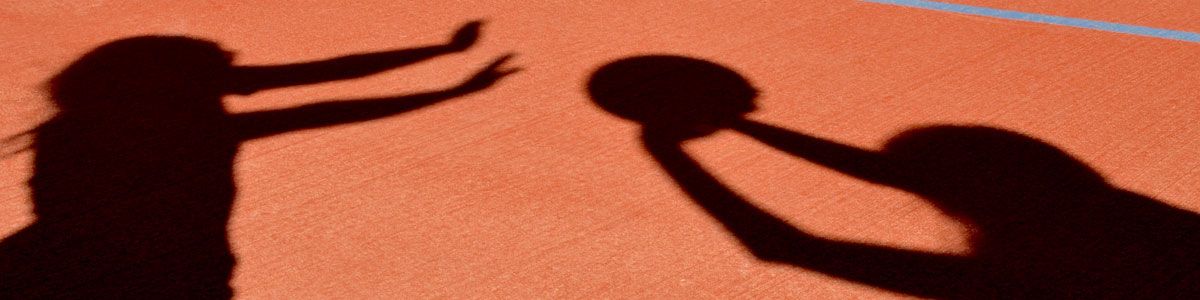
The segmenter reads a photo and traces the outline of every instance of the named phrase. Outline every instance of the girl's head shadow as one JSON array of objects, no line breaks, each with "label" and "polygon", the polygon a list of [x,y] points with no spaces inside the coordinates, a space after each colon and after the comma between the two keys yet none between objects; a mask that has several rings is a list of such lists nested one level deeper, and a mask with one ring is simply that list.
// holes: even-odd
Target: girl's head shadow
[{"label": "girl's head shadow", "polygon": [[232,69],[232,55],[213,42],[186,37],[170,36],[140,36],[110,42],[94,49],[72,63],[49,81],[49,90],[54,103],[62,114],[111,115],[124,115],[128,112],[140,114],[158,112],[207,110],[220,105],[220,97],[223,93],[224,82]]},{"label": "girl's head shadow", "polygon": [[1076,201],[1094,198],[1085,195],[1111,192],[1111,188],[1102,176],[1087,164],[1055,146],[1030,136],[1003,129],[981,126],[939,125],[910,129],[890,139],[880,151],[887,162],[907,171],[894,182],[904,189],[925,197],[949,214],[976,220],[1007,218],[1023,214],[1036,215],[1066,211],[1077,205],[1087,205]]},{"label": "girl's head shadow", "polygon": [[588,82],[587,89],[593,101],[603,109],[618,116],[641,124],[648,131],[670,134],[680,138],[698,137],[710,134],[756,109],[754,101],[758,93],[748,80],[733,70],[707,61],[685,57],[664,55],[651,55],[626,58],[606,64],[593,73]]}]

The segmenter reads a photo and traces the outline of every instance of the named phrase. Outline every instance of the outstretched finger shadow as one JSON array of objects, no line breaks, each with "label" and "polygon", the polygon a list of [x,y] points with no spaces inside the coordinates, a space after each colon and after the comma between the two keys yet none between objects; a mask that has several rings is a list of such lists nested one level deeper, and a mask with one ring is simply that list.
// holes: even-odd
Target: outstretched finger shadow
[{"label": "outstretched finger shadow", "polygon": [[[854,282],[923,297],[976,299],[983,298],[1191,298],[1200,294],[1200,215],[1111,185],[1089,166],[1045,141],[1007,130],[980,126],[941,125],[911,129],[892,138],[881,151],[867,150],[745,119],[744,115],[753,110],[757,93],[749,81],[728,68],[704,60],[670,55],[628,57],[602,66],[589,78],[588,93],[601,109],[642,125],[642,140],[649,153],[698,206],[702,207],[759,259],[813,270]],[[787,153],[853,177],[918,194],[947,214],[974,228],[970,255],[948,255],[834,240],[812,235],[755,205],[712,176],[682,149],[683,141],[704,136],[721,129],[732,129]]]}]

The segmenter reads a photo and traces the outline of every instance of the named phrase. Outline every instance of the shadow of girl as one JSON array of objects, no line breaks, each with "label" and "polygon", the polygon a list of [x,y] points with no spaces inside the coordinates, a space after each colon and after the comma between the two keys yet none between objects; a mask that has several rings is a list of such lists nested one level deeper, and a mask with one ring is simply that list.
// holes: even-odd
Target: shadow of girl
[{"label": "shadow of girl", "polygon": [[247,94],[266,89],[362,77],[442,55],[464,51],[476,42],[481,23],[471,22],[462,27],[447,44],[345,56],[322,61],[273,66],[232,66],[232,55],[211,42],[187,37],[169,36],[145,36],[123,39],[100,46],[78,59],[50,81],[50,93],[60,112],[33,131],[34,173],[30,181],[36,222],[0,242],[0,298],[120,298],[124,299],[191,298],[230,298],[233,294],[228,284],[235,261],[228,242],[226,227],[235,195],[232,163],[242,141],[293,131],[388,117],[486,89],[515,70],[501,67],[510,56],[501,57],[461,84],[445,89],[395,97],[333,101],[279,110],[232,114],[225,111],[220,98],[227,94]]},{"label": "shadow of girl", "polygon": [[[881,151],[871,151],[745,119],[743,115],[754,110],[757,91],[741,75],[720,65],[697,59],[666,55],[630,57],[602,66],[589,78],[588,91],[596,104],[607,111],[642,125],[642,140],[647,151],[691,198],[761,260],[797,266],[855,282],[922,297],[977,299],[1126,299],[1195,298],[1200,293],[1200,216],[1113,186],[1084,163],[1048,143],[1015,132],[989,127],[943,125],[911,129],[891,139]],[[690,139],[702,137],[721,129],[735,130],[784,152],[853,177],[920,195],[947,214],[974,228],[970,255],[957,256],[833,240],[812,235],[751,203],[711,175],[684,151],[681,144]]]}]

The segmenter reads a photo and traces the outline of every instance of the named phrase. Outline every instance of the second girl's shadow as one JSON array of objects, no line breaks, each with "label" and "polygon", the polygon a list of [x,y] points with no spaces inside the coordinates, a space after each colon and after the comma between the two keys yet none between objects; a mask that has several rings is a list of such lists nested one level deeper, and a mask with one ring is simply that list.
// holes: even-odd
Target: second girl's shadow
[{"label": "second girl's shadow", "polygon": [[321,61],[271,66],[233,66],[231,53],[212,42],[184,36],[141,36],[110,42],[87,53],[50,80],[50,97],[59,110],[57,115],[32,131],[34,158],[33,175],[29,182],[36,219],[31,225],[0,241],[0,298],[139,299],[193,298],[220,299],[233,296],[229,284],[235,262],[225,230],[235,197],[233,162],[241,142],[281,133],[371,120],[396,115],[484,90],[514,71],[501,67],[508,57],[502,57],[461,83],[423,93],[371,99],[340,100],[276,110],[231,114],[223,108],[222,97],[229,94],[247,94],[267,89],[361,77],[468,49],[479,36],[480,22],[463,25],[448,42],[421,47],[344,56]]},{"label": "second girl's shadow", "polygon": [[[590,78],[587,89],[595,103],[609,112],[643,125],[642,140],[648,152],[695,202],[720,223],[760,260],[793,265],[855,282],[922,297],[979,299],[984,298],[1189,298],[1200,294],[1200,215],[1112,185],[1089,166],[1045,141],[1003,129],[979,126],[938,125],[911,129],[892,138],[880,151],[867,150],[745,119],[743,115],[754,110],[757,92],[748,80],[730,69],[707,61],[675,55],[629,57],[600,67]],[[716,179],[684,151],[681,143],[723,129],[736,130],[781,151],[856,178],[918,194],[950,216],[972,228],[971,251],[965,255],[949,255],[828,239],[811,234],[762,209]]]}]

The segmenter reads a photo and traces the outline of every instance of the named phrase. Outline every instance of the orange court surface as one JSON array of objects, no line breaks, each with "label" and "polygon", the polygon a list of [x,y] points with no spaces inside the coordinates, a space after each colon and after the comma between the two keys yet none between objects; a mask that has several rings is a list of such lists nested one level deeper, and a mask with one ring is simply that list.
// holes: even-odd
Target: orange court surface
[{"label": "orange court surface", "polygon": [[[50,297],[187,295],[247,299],[582,298],[820,299],[1112,297],[1190,298],[1200,287],[1200,42],[853,0],[617,1],[248,1],[16,0],[0,4],[0,256],[0,295]],[[1200,32],[1200,7],[1192,0],[1117,1],[945,0],[960,5],[1187,32]],[[721,73],[748,83],[745,98],[754,102],[737,125],[684,137],[654,131],[656,119],[674,119],[670,109],[643,108],[653,121],[624,116],[603,97],[649,97],[675,82],[697,97],[734,96]],[[248,77],[284,76],[236,87],[195,81],[153,94],[136,94],[178,83],[153,72],[202,66],[194,60],[154,63],[163,52],[137,51],[84,68],[88,77],[73,78],[69,67],[87,63],[112,41],[150,35],[216,43]],[[168,94],[223,101],[210,120],[254,119],[244,123],[200,123],[201,104],[147,104]],[[422,47],[432,54],[408,61],[383,62],[370,54]],[[480,20],[477,42],[453,46],[452,35]],[[366,99],[419,103],[338,110]],[[314,67],[323,63],[374,67],[331,74]],[[623,70],[617,61],[644,57]]]}]

